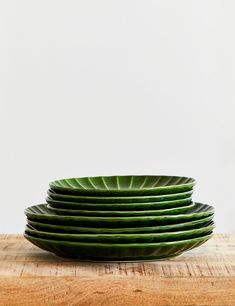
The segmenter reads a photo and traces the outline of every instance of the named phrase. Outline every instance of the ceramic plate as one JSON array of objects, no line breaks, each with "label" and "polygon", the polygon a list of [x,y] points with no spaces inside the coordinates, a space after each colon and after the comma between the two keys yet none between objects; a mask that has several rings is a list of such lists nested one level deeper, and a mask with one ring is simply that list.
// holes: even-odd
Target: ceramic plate
[{"label": "ceramic plate", "polygon": [[46,200],[50,205],[52,207],[61,209],[65,209],[88,210],[107,210],[126,211],[131,210],[129,211],[146,210],[164,209],[173,208],[177,208],[190,204],[192,200],[191,197],[177,200],[160,202],[153,203],[155,202],[139,203],[104,203],[106,204],[98,203],[83,203],[63,202],[54,200],[49,197],[48,196]]},{"label": "ceramic plate", "polygon": [[184,252],[184,251],[192,249],[202,244],[212,237],[212,234],[206,235],[196,238],[184,240],[168,242],[148,243],[120,244],[109,244],[77,242],[62,241],[39,238],[33,236],[26,233],[25,232],[24,237],[37,246],[45,250],[52,252],[59,256],[72,258],[76,258],[80,260],[105,261],[127,261],[150,260],[162,259],[177,256]]},{"label": "ceramic plate", "polygon": [[106,234],[116,234],[125,233],[129,234],[138,233],[158,233],[176,231],[182,231],[192,229],[196,229],[201,227],[206,226],[210,223],[213,218],[213,215],[202,218],[198,220],[191,221],[180,223],[173,224],[169,225],[162,225],[149,227],[125,228],[106,228],[86,227],[62,225],[51,224],[35,221],[28,219],[27,222],[35,228],[40,231],[56,232],[67,233],[83,233]]},{"label": "ceramic plate", "polygon": [[58,224],[83,226],[108,227],[112,228],[125,227],[150,226],[158,225],[163,224],[178,223],[186,221],[190,221],[202,218],[213,214],[214,210],[212,206],[204,204],[199,203],[195,203],[194,207],[185,213],[178,215],[149,216],[123,217],[104,217],[82,216],[65,216],[59,215],[47,208],[47,204],[41,204],[29,207],[25,211],[26,216],[32,220],[38,220],[44,222]]},{"label": "ceramic plate", "polygon": [[165,201],[170,201],[179,200],[191,197],[194,190],[190,190],[185,192],[169,194],[164,195],[135,196],[87,196],[81,195],[83,196],[75,195],[66,195],[57,193],[49,188],[48,193],[48,194],[51,199],[63,202],[84,203],[82,202],[89,203],[96,203],[100,204],[109,203],[119,203],[123,204],[128,203],[140,203],[153,202],[155,203]]},{"label": "ceramic plate", "polygon": [[190,204],[181,207],[175,208],[164,209],[152,210],[141,210],[137,211],[133,210],[129,211],[117,211],[113,210],[109,211],[108,210],[104,211],[100,210],[77,210],[69,209],[55,208],[50,205],[46,206],[53,212],[60,215],[81,216],[95,216],[110,217],[123,216],[121,217],[136,216],[149,216],[181,214],[193,208],[194,204],[192,201]]},{"label": "ceramic plate", "polygon": [[72,194],[115,195],[144,195],[165,194],[181,192],[191,190],[195,184],[195,180],[193,178],[173,176],[164,176],[160,175],[154,176],[147,175],[141,176],[107,176],[91,177],[73,178],[57,180],[50,183],[50,188],[55,191],[64,193],[65,194]]},{"label": "ceramic plate", "polygon": [[199,236],[208,234],[213,231],[214,227],[214,222],[210,222],[207,226],[196,229],[181,231],[170,232],[158,233],[136,234],[69,234],[57,233],[51,232],[39,231],[31,225],[27,225],[25,229],[26,233],[35,237],[47,239],[59,240],[70,241],[89,242],[104,243],[151,243],[163,241],[166,242],[168,241],[183,240],[191,238],[195,238]]}]

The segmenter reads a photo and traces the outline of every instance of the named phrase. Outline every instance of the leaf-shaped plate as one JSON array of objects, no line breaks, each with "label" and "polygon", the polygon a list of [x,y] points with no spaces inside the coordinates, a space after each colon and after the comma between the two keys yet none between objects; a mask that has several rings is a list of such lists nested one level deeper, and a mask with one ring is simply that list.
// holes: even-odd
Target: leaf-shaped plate
[{"label": "leaf-shaped plate", "polygon": [[128,261],[151,260],[161,259],[178,256],[187,250],[189,250],[199,246],[212,237],[212,234],[206,235],[196,238],[169,242],[147,243],[119,244],[90,243],[80,242],[60,241],[56,240],[39,238],[25,233],[24,235],[29,241],[42,249],[49,251],[63,257],[75,258],[79,260],[100,261]]},{"label": "leaf-shaped plate", "polygon": [[83,233],[106,234],[118,234],[125,233],[129,234],[138,233],[158,233],[176,231],[180,231],[192,229],[196,229],[201,227],[206,226],[210,223],[213,218],[213,215],[208,216],[197,220],[174,224],[166,225],[161,225],[149,227],[141,227],[131,228],[133,227],[125,228],[104,228],[88,227],[72,226],[64,225],[50,224],[27,219],[28,224],[33,226],[35,228],[40,231],[56,232],[63,233]]},{"label": "leaf-shaped plate", "polygon": [[212,220],[207,226],[195,229],[188,230],[184,231],[166,232],[162,233],[128,234],[67,234],[63,233],[39,231],[31,225],[26,225],[25,232],[30,235],[41,238],[48,239],[70,241],[88,242],[103,243],[151,243],[163,241],[165,242],[170,241],[183,240],[191,238],[195,238],[199,236],[208,234],[213,231],[215,226]]},{"label": "leaf-shaped plate", "polygon": [[58,192],[62,192],[64,194],[72,194],[115,195],[144,195],[165,194],[181,192],[191,190],[195,184],[195,180],[192,178],[175,176],[151,175],[130,175],[128,176],[105,176],[91,177],[73,178],[57,180],[50,183],[50,188]]},{"label": "leaf-shaped plate", "polygon": [[163,195],[136,196],[96,196],[74,195],[69,195],[58,193],[52,190],[53,189],[48,189],[48,194],[51,199],[63,202],[84,203],[82,202],[89,203],[96,203],[100,204],[111,203],[119,203],[123,204],[128,203],[139,203],[154,202],[154,203],[166,201],[170,201],[179,200],[191,197],[194,190],[190,190],[185,192],[175,193]]},{"label": "leaf-shaped plate", "polygon": [[149,216],[123,217],[112,217],[70,216],[65,216],[59,215],[53,212],[47,208],[47,204],[41,204],[32,206],[26,209],[25,212],[26,216],[32,220],[37,220],[42,221],[47,223],[56,224],[72,225],[93,227],[108,227],[113,228],[126,227],[151,226],[163,224],[178,223],[186,221],[196,220],[210,215],[214,213],[213,207],[209,205],[199,203],[195,203],[194,207],[185,213],[178,215]]},{"label": "leaf-shaped plate", "polygon": [[[80,210],[56,208],[49,204],[47,207],[53,212],[60,215],[81,216],[95,216],[110,217],[114,217],[118,216],[122,217],[126,217],[131,216],[129,217],[138,216],[153,216],[166,215],[181,214],[193,208],[194,204],[192,201],[190,204],[184,206],[173,208],[162,209],[148,210],[142,210],[134,211],[136,210],[126,211],[118,211],[113,210],[109,211],[95,210]],[[145,208],[148,209],[148,207]]]},{"label": "leaf-shaped plate", "polygon": [[47,197],[46,201],[52,207],[60,209],[64,209],[87,210],[102,210],[104,211],[109,210],[124,211],[128,210],[132,211],[147,210],[164,209],[173,208],[178,208],[187,205],[189,205],[192,201],[191,197],[183,199],[176,200],[170,201],[157,202],[137,203],[104,203],[106,204],[98,203],[89,203],[63,202],[54,200],[49,197]]}]

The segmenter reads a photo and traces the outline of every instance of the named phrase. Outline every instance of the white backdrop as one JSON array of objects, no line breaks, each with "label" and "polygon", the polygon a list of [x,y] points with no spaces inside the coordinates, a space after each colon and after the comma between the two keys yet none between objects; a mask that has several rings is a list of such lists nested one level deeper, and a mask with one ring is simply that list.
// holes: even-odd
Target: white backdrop
[{"label": "white backdrop", "polygon": [[198,181],[193,199],[216,206],[217,232],[235,231],[234,215],[235,211],[234,193],[235,147],[234,135],[235,127],[234,115],[235,107],[235,46],[234,39],[235,21],[234,17],[235,5],[234,0],[189,0],[143,1],[139,0],[75,1],[44,0],[36,1],[27,0],[16,1],[2,0],[0,4],[0,128],[1,137],[0,166],[1,201],[0,232],[8,233],[22,232],[25,224],[24,208],[30,205],[44,202],[49,181],[57,178],[89,175],[128,174],[175,174],[195,177]]}]

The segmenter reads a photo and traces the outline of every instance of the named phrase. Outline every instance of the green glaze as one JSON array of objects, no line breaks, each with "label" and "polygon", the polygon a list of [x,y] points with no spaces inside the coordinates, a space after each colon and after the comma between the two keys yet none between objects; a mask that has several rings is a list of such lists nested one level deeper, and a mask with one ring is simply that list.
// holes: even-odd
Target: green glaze
[{"label": "green glaze", "polygon": [[83,216],[95,216],[110,217],[123,216],[121,217],[134,216],[149,216],[166,215],[177,214],[181,214],[193,208],[194,204],[192,201],[189,205],[181,206],[183,207],[164,209],[153,210],[127,211],[118,211],[110,210],[112,211],[93,210],[95,211],[89,210],[79,210],[67,209],[57,208],[51,207],[53,206],[49,204],[47,207],[53,212],[60,215],[65,215],[76,216],[74,215]]},{"label": "green glaze", "polygon": [[192,200],[191,197],[177,200],[160,202],[153,203],[155,202],[139,203],[104,203],[106,204],[98,203],[83,203],[63,202],[54,200],[49,197],[47,197],[46,201],[52,207],[62,209],[88,210],[104,210],[129,211],[149,210],[175,208],[177,208],[190,204]]},{"label": "green glaze", "polygon": [[27,221],[29,225],[33,226],[36,229],[40,231],[56,232],[65,233],[83,233],[88,234],[86,233],[101,234],[120,234],[125,233],[129,234],[142,233],[158,233],[176,231],[182,231],[192,229],[196,229],[201,227],[206,226],[210,223],[213,218],[213,214],[211,215],[197,220],[180,223],[173,224],[169,225],[162,225],[149,227],[125,228],[106,228],[86,227],[76,226],[60,225],[44,223],[28,219]]},{"label": "green glaze", "polygon": [[167,176],[159,175],[155,176],[151,175],[143,175],[141,176],[135,175],[131,176],[107,176],[91,177],[73,178],[57,180],[50,183],[50,188],[60,193],[67,194],[106,195],[145,195],[166,194],[187,191],[191,190],[195,184],[195,180],[193,178],[173,176]]},{"label": "green glaze", "polygon": [[188,198],[192,196],[193,190],[190,190],[185,192],[168,194],[164,195],[159,195],[137,196],[96,196],[74,195],[69,195],[58,193],[57,193],[49,188],[48,193],[49,197],[54,200],[67,203],[67,202],[78,203],[96,203],[100,204],[111,203],[120,203],[123,205],[129,203],[142,203],[152,202],[154,203],[166,201],[172,201],[184,199]]},{"label": "green glaze", "polygon": [[50,239],[57,240],[86,242],[107,243],[151,243],[163,241],[164,242],[179,240],[183,240],[191,238],[195,238],[199,236],[208,234],[213,231],[214,227],[215,227],[214,222],[210,222],[207,226],[195,229],[183,231],[167,232],[162,233],[128,234],[67,234],[63,233],[39,231],[34,227],[30,225],[26,225],[25,232],[30,235],[41,238],[46,239]]},{"label": "green glaze", "polygon": [[119,244],[89,243],[81,242],[61,241],[49,239],[37,238],[26,233],[23,235],[29,241],[42,249],[52,252],[59,256],[73,258],[80,260],[105,261],[128,261],[149,260],[153,260],[176,256],[184,252],[184,251],[192,249],[204,243],[213,236],[212,234],[201,236],[201,237],[184,240],[174,241],[169,242],[147,243]]},{"label": "green glaze", "polygon": [[125,217],[105,217],[83,216],[65,216],[59,215],[47,208],[47,204],[41,204],[32,206],[26,209],[25,213],[28,218],[32,220],[36,220],[52,224],[74,225],[81,226],[88,226],[117,228],[120,227],[154,226],[163,224],[178,223],[186,221],[190,221],[199,219],[210,215],[214,213],[213,207],[209,205],[199,203],[195,203],[194,207],[187,211],[186,213],[178,215],[147,216]]}]

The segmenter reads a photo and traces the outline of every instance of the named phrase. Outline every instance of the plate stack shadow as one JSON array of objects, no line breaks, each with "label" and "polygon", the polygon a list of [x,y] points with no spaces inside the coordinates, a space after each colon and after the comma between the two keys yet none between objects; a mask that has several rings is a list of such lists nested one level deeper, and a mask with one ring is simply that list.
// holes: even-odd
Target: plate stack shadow
[{"label": "plate stack shadow", "polygon": [[196,181],[192,178],[175,176],[151,175],[131,175],[129,176],[107,176],[74,178],[57,180],[49,184],[50,188],[47,193],[46,203],[28,207],[25,211],[27,222],[24,235],[30,242],[41,248],[62,257],[75,258],[79,260],[98,261],[132,261],[165,259],[177,256],[188,250],[199,246],[211,238],[213,230],[215,226],[213,221],[214,211],[212,206],[192,201],[193,189]]}]

